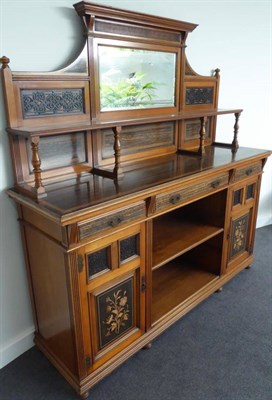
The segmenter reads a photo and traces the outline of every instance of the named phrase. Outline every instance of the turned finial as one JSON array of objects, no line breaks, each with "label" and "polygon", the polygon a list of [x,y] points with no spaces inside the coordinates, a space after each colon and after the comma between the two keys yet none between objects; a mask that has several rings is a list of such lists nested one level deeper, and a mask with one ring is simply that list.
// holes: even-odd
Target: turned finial
[{"label": "turned finial", "polygon": [[7,66],[8,68],[8,65],[10,61],[10,59],[8,57],[4,56],[0,58],[0,62],[2,65],[2,67],[4,70]]},{"label": "turned finial", "polygon": [[216,78],[219,78],[220,76],[220,70],[221,69],[217,68],[214,70],[214,74]]}]

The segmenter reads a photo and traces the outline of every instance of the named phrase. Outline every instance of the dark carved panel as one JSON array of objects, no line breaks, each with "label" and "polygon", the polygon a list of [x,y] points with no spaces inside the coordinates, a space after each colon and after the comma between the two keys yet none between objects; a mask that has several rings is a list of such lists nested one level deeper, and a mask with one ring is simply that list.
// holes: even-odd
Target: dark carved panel
[{"label": "dark carved panel", "polygon": [[[121,149],[121,154],[124,155],[140,152],[139,151],[154,149],[167,146],[170,146],[174,144],[175,136],[175,122],[163,122],[165,123],[148,124],[137,126],[133,126],[123,127],[120,137]],[[102,130],[102,159],[113,157],[113,153],[114,137],[111,129]]]},{"label": "dark carved panel", "polygon": [[139,254],[139,248],[138,250],[139,244],[139,235],[135,235],[128,238],[124,239],[120,241],[120,261],[122,262],[134,256],[140,255]]},{"label": "dark carved panel", "polygon": [[233,206],[237,205],[242,203],[242,191],[243,193],[242,189],[239,189],[235,191],[233,195]]},{"label": "dark carved panel", "polygon": [[192,105],[207,104],[211,104],[213,103],[214,93],[214,88],[212,87],[188,87],[190,88],[186,88],[186,105]]},{"label": "dark carved panel", "polygon": [[246,214],[234,220],[232,224],[231,241],[230,258],[232,258],[237,255],[245,251],[246,250],[248,233],[249,215],[250,214]]},{"label": "dark carved panel", "polygon": [[107,247],[93,253],[88,254],[87,256],[88,276],[89,279],[96,275],[97,274],[103,272],[101,271],[106,271],[110,269],[110,247]]},{"label": "dark carved panel", "polygon": [[152,29],[144,28],[143,26],[139,27],[129,24],[121,24],[108,22],[97,20],[95,23],[95,30],[101,32],[113,34],[129,36],[136,37],[143,37],[149,39],[153,39],[169,41],[179,43],[181,42],[181,34],[178,32],[171,32],[166,30]]},{"label": "dark carved panel", "polygon": [[[55,168],[64,167],[81,163],[86,162],[86,157],[85,132],[77,132],[71,134],[57,135],[46,137],[41,137],[39,147],[39,153],[41,161],[41,167],[43,171]],[[31,145],[30,141],[27,141],[27,145],[29,168],[31,172],[33,168],[31,161],[32,156]]]},{"label": "dark carved panel", "polygon": [[247,186],[246,197],[247,200],[251,198],[254,198],[255,186],[255,184],[251,184]]},{"label": "dark carved panel", "polygon": [[128,330],[133,327],[134,316],[133,315],[133,276],[127,280],[119,284],[97,296],[96,298],[98,321],[98,347],[100,351],[104,346],[117,339]]},{"label": "dark carved panel", "polygon": [[43,90],[27,90],[23,89],[21,92],[21,98],[22,110],[24,119],[29,118],[37,117],[52,116],[76,114],[82,114],[84,109],[83,102],[83,89],[65,89]]},{"label": "dark carved panel", "polygon": [[[192,120],[185,121],[185,141],[196,140],[194,139],[199,139],[200,135],[200,132],[201,124],[199,120],[194,119]],[[205,126],[206,134],[206,138],[210,138],[210,118],[208,118]]]}]

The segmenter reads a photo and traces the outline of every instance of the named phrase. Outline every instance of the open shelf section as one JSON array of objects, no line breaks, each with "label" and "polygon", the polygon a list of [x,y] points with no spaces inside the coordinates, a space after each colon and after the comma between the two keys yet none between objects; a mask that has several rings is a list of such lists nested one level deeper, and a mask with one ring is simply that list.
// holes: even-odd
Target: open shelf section
[{"label": "open shelf section", "polygon": [[199,200],[153,219],[153,237],[152,268],[153,270],[160,267],[169,262],[173,259],[183,254],[216,236],[221,234],[223,231],[225,215],[226,195],[226,191],[222,190],[205,198]]},{"label": "open shelf section", "polygon": [[216,236],[189,251],[183,255],[171,261],[160,268],[153,271],[152,276],[152,324],[156,323],[160,319],[177,307],[186,307],[186,302],[193,298],[193,296],[198,296],[200,291],[219,278],[221,271],[221,257],[223,238],[223,233]]},{"label": "open shelf section", "polygon": [[152,322],[153,324],[169,312],[184,302],[189,298],[214,280],[219,278],[217,276],[200,268],[193,267],[190,265],[180,265],[177,259],[167,265],[167,268],[160,268],[153,272],[152,309]]},{"label": "open shelf section", "polygon": [[184,253],[216,235],[222,232],[224,228],[220,228],[206,224],[193,221],[186,221],[178,220],[176,215],[172,213],[171,215],[166,215],[156,220],[153,226],[153,270],[172,260],[174,258]]}]

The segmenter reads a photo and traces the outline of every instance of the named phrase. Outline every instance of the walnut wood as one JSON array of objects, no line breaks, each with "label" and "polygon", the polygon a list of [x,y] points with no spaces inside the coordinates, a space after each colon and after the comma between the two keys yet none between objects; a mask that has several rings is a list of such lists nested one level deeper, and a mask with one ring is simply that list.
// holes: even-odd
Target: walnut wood
[{"label": "walnut wood", "polygon": [[[224,228],[219,228],[214,226],[202,224],[201,221],[192,221],[181,218],[179,219],[177,214],[171,215],[166,215],[154,221],[153,256],[153,269],[157,268],[161,266],[180,255],[188,251],[214,236],[222,232]],[[183,235],[179,235],[181,231]]]},{"label": "walnut wood", "polygon": [[88,130],[93,130],[111,128],[118,126],[128,126],[140,124],[169,121],[177,121],[185,119],[192,119],[199,118],[203,116],[210,117],[208,116],[213,116],[238,113],[244,111],[241,109],[218,109],[216,110],[201,110],[189,111],[160,116],[142,116],[125,119],[112,119],[108,121],[98,121],[82,123],[72,123],[66,124],[65,122],[61,123],[54,123],[44,126],[32,126],[27,128],[22,126],[7,128],[7,131],[13,135],[21,135],[26,137],[35,136],[46,136]]},{"label": "walnut wood", "polygon": [[39,155],[39,149],[38,151],[40,141],[39,137],[32,137],[31,145],[32,153],[32,160],[31,160],[33,168],[34,177],[35,187],[37,191],[37,197],[39,198],[44,197],[46,196],[45,189],[42,183],[41,174],[42,171],[40,167],[41,163]]},{"label": "walnut wood", "polygon": [[152,313],[152,318],[153,324],[169,312],[186,300],[191,296],[196,293],[214,280],[219,278],[215,275],[194,266],[188,265],[184,265],[177,259],[163,267],[154,271],[153,276]]},{"label": "walnut wood", "polygon": [[201,156],[205,153],[205,146],[206,130],[205,125],[206,127],[207,117],[201,117],[200,120],[201,125],[200,127],[200,131],[199,136],[200,134],[200,142],[198,152]]},{"label": "walnut wood", "polygon": [[[10,71],[8,57],[1,57],[3,88],[15,184],[7,194],[17,202],[36,329],[35,343],[83,399],[88,397],[90,388],[142,348],[149,348],[152,341],[162,332],[253,262],[253,249],[262,171],[266,160],[272,151],[238,147],[238,122],[242,109],[218,109],[220,70],[216,68],[210,77],[199,75],[190,65],[185,54],[187,35],[197,26],[191,23],[81,2],[74,5],[84,24],[87,38],[85,46],[79,58],[62,70],[42,73]],[[173,53],[176,58],[175,105],[170,107],[132,109],[101,112],[100,107],[100,87],[98,47],[102,45]],[[216,119],[223,114],[235,114],[234,141],[225,144],[216,142]],[[59,104],[56,111],[48,98],[37,113],[36,94],[67,96],[77,95],[78,104],[72,104],[72,111]],[[199,138],[193,134],[186,138],[186,125],[200,120]],[[109,294],[115,294],[116,305],[129,308],[113,312],[106,299]],[[129,312],[131,317],[127,331],[117,332],[114,324],[126,323]],[[122,293],[122,305],[117,288],[126,287],[132,293]],[[56,164],[57,150],[49,152],[57,142],[60,160]],[[107,321],[112,327],[102,339]],[[22,99],[24,93],[30,102],[27,107]],[[205,132],[207,117],[209,132]]]},{"label": "walnut wood", "polygon": [[236,112],[235,115],[234,133],[234,136],[232,144],[232,148],[233,152],[236,152],[239,146],[238,141],[238,137],[239,123],[238,125],[239,118],[241,114],[240,112]]},{"label": "walnut wood", "polygon": [[114,150],[115,164],[113,172],[116,177],[119,177],[123,175],[120,161],[121,151],[120,137],[122,130],[123,129],[119,126],[118,126],[114,128],[113,127],[114,137]]}]

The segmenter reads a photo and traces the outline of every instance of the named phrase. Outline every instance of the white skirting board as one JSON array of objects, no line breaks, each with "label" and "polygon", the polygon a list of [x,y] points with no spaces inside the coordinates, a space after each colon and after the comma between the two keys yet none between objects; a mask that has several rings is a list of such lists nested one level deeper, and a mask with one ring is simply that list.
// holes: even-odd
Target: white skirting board
[{"label": "white skirting board", "polygon": [[0,349],[0,369],[28,350],[33,346],[34,346],[33,339],[34,330],[34,326],[32,326],[32,327],[22,332],[21,333],[10,340],[3,346]]}]

